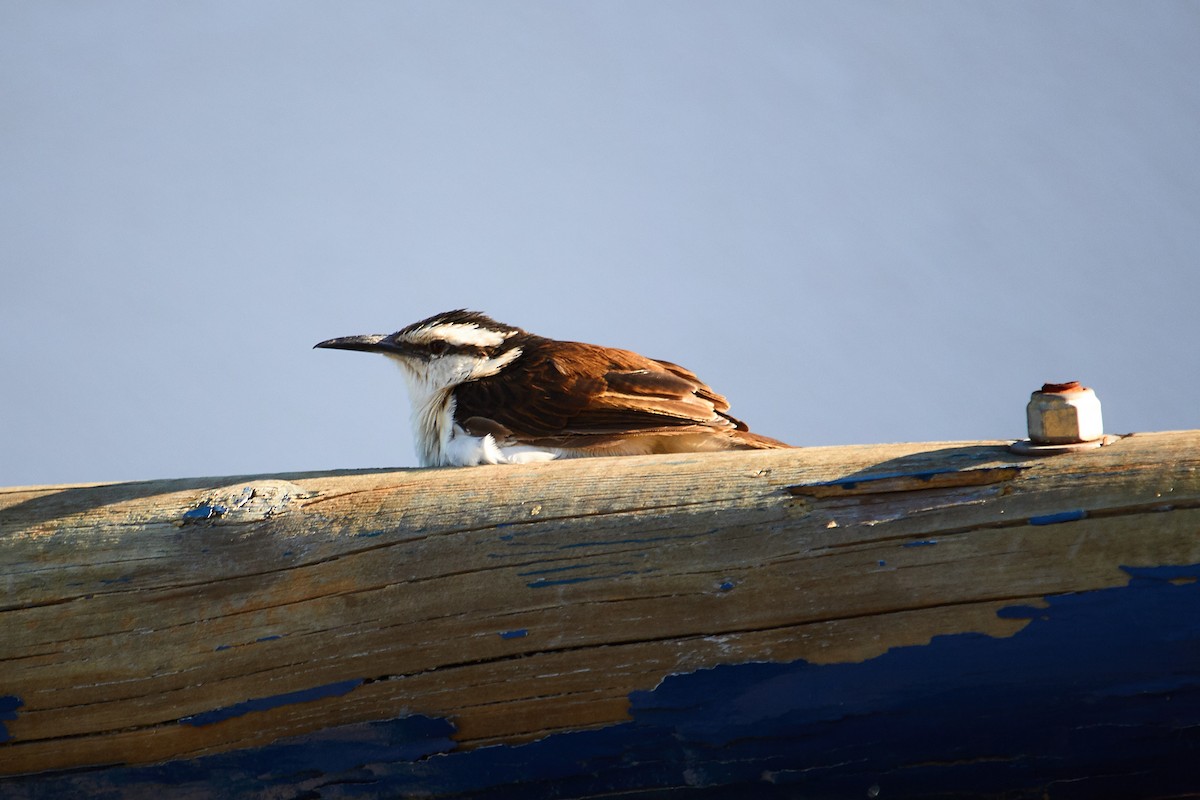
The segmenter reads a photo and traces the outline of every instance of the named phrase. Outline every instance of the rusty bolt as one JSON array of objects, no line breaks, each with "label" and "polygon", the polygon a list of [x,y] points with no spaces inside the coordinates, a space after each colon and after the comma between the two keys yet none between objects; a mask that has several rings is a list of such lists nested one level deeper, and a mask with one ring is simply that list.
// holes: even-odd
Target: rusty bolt
[{"label": "rusty bolt", "polygon": [[1104,435],[1100,402],[1093,391],[1076,381],[1060,384],[1044,384],[1040,391],[1033,392],[1027,407],[1027,417],[1029,437],[1032,443],[1038,445],[1057,445],[1087,443],[1103,439]]}]

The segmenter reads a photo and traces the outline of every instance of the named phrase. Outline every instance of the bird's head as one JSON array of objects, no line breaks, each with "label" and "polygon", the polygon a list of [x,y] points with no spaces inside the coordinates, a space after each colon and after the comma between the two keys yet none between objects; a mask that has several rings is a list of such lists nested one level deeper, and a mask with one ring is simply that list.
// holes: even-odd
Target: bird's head
[{"label": "bird's head", "polygon": [[522,354],[521,342],[530,336],[522,329],[500,323],[480,313],[460,309],[436,315],[412,324],[390,335],[375,334],[341,337],[320,342],[315,347],[380,353],[388,356],[401,365],[412,387],[427,390],[448,389],[465,382],[494,375]]}]

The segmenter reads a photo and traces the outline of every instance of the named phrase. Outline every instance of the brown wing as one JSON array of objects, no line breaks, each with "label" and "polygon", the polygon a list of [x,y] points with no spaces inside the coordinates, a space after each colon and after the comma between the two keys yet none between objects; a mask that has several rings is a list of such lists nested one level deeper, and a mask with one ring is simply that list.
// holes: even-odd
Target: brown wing
[{"label": "brown wing", "polygon": [[[727,415],[728,402],[689,371],[672,363],[653,360],[632,352],[580,343],[534,340],[525,345],[523,355],[499,376],[462,384],[456,391],[456,419],[469,430],[493,425],[511,432],[513,440],[546,446],[585,446],[627,434],[663,434],[721,430],[746,430],[745,425]],[[519,370],[520,380],[513,379]]]}]

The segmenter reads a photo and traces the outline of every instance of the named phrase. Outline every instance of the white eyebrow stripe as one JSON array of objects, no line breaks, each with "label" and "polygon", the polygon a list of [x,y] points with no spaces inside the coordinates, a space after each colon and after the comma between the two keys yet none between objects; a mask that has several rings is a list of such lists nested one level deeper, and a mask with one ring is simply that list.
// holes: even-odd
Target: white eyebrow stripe
[{"label": "white eyebrow stripe", "polygon": [[485,360],[472,370],[471,379],[477,379],[494,375],[498,373],[506,366],[522,355],[523,350],[519,347],[515,347],[494,358]]},{"label": "white eyebrow stripe", "polygon": [[436,340],[443,340],[453,346],[491,347],[502,343],[512,334],[500,332],[465,323],[440,323],[414,332],[409,338],[415,343],[425,343]]}]

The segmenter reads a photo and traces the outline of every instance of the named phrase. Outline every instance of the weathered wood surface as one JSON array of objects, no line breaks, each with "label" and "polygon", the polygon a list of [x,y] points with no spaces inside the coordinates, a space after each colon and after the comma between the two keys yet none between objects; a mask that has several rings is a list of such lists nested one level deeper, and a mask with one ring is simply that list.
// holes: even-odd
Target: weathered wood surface
[{"label": "weathered wood surface", "polygon": [[[119,789],[127,796],[153,796],[164,786],[186,787],[190,796],[386,796],[494,793],[507,786],[523,797],[592,795],[684,786],[814,795],[1098,797],[1106,786],[1127,797],[1179,790],[1181,748],[1200,748],[1200,641],[1196,576],[1200,551],[1200,431],[1133,435],[1094,452],[1039,458],[1013,456],[999,443],[917,444],[615,459],[465,469],[370,471],[0,489],[0,777],[0,793],[21,797]],[[1149,754],[1129,742],[1156,742]]]}]

